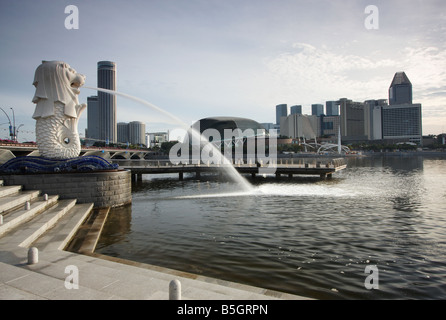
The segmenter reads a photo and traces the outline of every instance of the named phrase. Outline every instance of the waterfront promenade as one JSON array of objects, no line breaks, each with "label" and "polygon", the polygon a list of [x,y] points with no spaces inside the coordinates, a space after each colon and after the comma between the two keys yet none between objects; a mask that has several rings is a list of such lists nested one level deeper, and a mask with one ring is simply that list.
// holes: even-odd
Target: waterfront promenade
[{"label": "waterfront promenade", "polygon": [[[20,186],[0,186],[0,210],[3,222],[0,226],[0,299],[51,300],[68,299],[72,300],[87,299],[99,300],[110,299],[142,299],[165,300],[169,299],[169,283],[176,278],[181,282],[182,300],[233,300],[307,299],[299,296],[173,270],[114,258],[91,253],[105,219],[93,222],[94,228],[93,234],[84,245],[91,252],[86,254],[75,253],[64,250],[77,231],[90,216],[93,204],[77,204],[75,200],[59,200],[57,196],[51,196],[46,199],[36,191],[22,191]],[[28,247],[38,248],[38,263],[28,264]]]}]

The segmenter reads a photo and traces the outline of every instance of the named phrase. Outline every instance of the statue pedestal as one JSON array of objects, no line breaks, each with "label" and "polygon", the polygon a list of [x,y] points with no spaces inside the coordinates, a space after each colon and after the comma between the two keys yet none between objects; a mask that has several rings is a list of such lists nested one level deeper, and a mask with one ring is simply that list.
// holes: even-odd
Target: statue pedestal
[{"label": "statue pedestal", "polygon": [[10,174],[0,173],[0,178],[4,181],[5,185],[21,185],[24,190],[40,190],[42,194],[59,195],[59,199],[77,199],[77,203],[94,203],[94,208],[109,207],[116,207],[125,205],[131,203],[132,199],[131,190],[131,172],[127,170],[120,170],[116,170],[89,172],[40,173]]}]

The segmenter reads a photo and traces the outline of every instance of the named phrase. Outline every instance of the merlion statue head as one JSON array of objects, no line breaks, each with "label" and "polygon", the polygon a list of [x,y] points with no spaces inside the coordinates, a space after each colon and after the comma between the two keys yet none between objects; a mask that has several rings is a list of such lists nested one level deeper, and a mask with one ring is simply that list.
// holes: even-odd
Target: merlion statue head
[{"label": "merlion statue head", "polygon": [[54,102],[61,102],[64,106],[64,111],[65,115],[75,118],[79,116],[76,111],[75,107],[79,104],[78,99],[79,89],[85,82],[85,76],[78,73],[66,63],[61,61],[42,61],[42,63],[36,70],[33,84],[36,88],[35,94],[32,101],[37,104],[33,117],[35,119],[41,117],[43,118],[54,115]]},{"label": "merlion statue head", "polygon": [[32,117],[36,120],[36,140],[38,147],[41,156],[48,158],[55,158],[59,159],[77,157],[80,152],[80,143],[77,126],[79,118],[82,112],[86,108],[85,104],[79,105],[78,96],[80,92],[79,88],[85,83],[85,76],[79,74],[65,62],[59,61],[42,61],[42,64],[36,69],[33,84],[36,89],[35,94],[32,100],[36,105],[34,113]]}]

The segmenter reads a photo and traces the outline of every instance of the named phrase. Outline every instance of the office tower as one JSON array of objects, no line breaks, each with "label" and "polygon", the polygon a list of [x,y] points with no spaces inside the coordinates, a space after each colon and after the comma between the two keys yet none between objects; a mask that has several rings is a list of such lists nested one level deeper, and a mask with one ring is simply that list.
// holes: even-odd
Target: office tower
[{"label": "office tower", "polygon": [[358,140],[368,140],[365,131],[365,110],[364,103],[358,102],[354,102],[351,100],[345,98],[339,99],[340,105],[341,129],[341,135],[344,141],[345,140],[353,141]]},{"label": "office tower", "polygon": [[412,104],[412,85],[406,74],[403,72],[397,72],[394,77],[389,89],[389,105],[406,104]]},{"label": "office tower", "polygon": [[146,144],[145,137],[145,124],[139,121],[133,121],[128,124],[129,131],[128,129],[129,135],[129,140],[131,144],[140,145],[144,145]]},{"label": "office tower", "polygon": [[280,104],[276,106],[276,125],[280,125],[280,121],[281,117],[287,117],[288,115],[287,104]]},{"label": "office tower", "polygon": [[118,142],[124,143],[128,143],[134,145],[146,145],[145,124],[139,121],[134,121],[129,123],[121,122],[117,123],[117,132]]},{"label": "office tower", "polygon": [[337,101],[326,101],[326,115],[329,116],[338,116],[339,114],[339,107],[338,109],[339,102]]},{"label": "office tower", "polygon": [[369,140],[382,140],[382,108],[388,105],[386,99],[381,99],[379,100],[368,100],[364,102],[365,110],[365,119],[364,123],[365,127],[365,133]]},{"label": "office tower", "polygon": [[325,116],[323,115],[319,117],[320,119],[320,136],[323,136],[338,137],[340,122],[340,116],[336,115],[332,116]]},{"label": "office tower", "polygon": [[318,117],[313,115],[292,114],[285,118],[282,118],[281,123],[280,129],[281,135],[291,138],[298,138],[313,139],[318,136]]},{"label": "office tower", "polygon": [[87,138],[89,138],[93,140],[99,140],[99,115],[98,96],[89,96],[91,97],[87,97],[87,127],[88,129],[87,134]]},{"label": "office tower", "polygon": [[399,104],[397,105],[390,105],[382,108],[382,121],[383,139],[402,140],[422,144],[422,125],[421,104]]},{"label": "office tower", "polygon": [[117,123],[117,142],[122,143],[130,143],[129,136],[129,124],[124,122],[121,122]]},{"label": "office tower", "polygon": [[[99,91],[98,94],[99,116],[99,138],[108,143],[115,143],[117,140],[117,117],[116,112],[117,104],[115,95],[110,94]],[[116,90],[116,63],[109,61],[98,61],[98,88],[102,88],[112,90]]]},{"label": "office tower", "polygon": [[312,115],[318,116],[322,116],[320,115],[324,114],[323,109],[323,105],[321,104],[312,104]]},{"label": "office tower", "polygon": [[300,105],[295,105],[290,107],[290,114],[302,114],[302,106]]},{"label": "office tower", "polygon": [[412,104],[412,85],[408,78],[404,72],[396,72],[389,89],[389,105],[382,108],[382,131],[383,139],[390,139],[402,141],[407,141],[422,144],[422,119],[421,104]]}]

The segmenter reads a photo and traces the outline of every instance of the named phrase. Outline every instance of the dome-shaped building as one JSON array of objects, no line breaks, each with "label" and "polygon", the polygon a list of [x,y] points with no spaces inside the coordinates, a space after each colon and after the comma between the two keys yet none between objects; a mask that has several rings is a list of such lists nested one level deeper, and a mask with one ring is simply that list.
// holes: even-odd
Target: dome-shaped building
[{"label": "dome-shaped building", "polygon": [[[267,133],[264,127],[259,123],[251,119],[236,117],[208,117],[197,121],[191,127],[203,135],[207,137],[212,134],[213,142],[217,142],[218,139],[214,136],[215,130],[218,132],[222,141],[230,139],[245,138],[266,137]],[[212,131],[208,129],[213,129]]]}]

